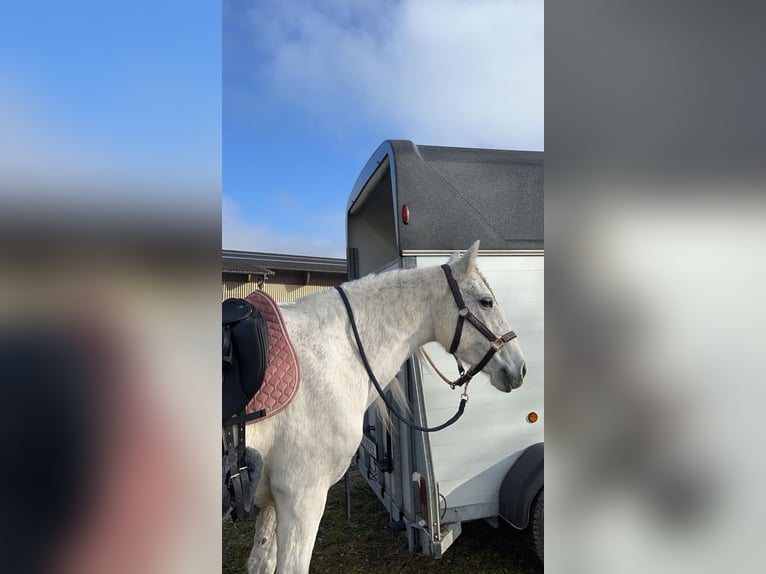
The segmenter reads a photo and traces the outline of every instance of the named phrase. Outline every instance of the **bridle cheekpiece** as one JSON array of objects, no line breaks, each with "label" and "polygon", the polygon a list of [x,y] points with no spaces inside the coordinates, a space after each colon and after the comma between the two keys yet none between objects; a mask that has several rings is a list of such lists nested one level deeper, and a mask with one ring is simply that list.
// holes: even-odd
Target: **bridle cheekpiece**
[{"label": "bridle cheekpiece", "polygon": [[[449,383],[452,388],[466,384],[487,365],[491,358],[507,344],[518,336],[512,330],[499,337],[494,334],[481,320],[469,310],[465,303],[450,266],[444,263],[441,267],[445,275],[454,299],[458,309],[458,319],[449,352],[455,358],[460,375],[458,379]],[[461,338],[464,324],[467,320],[490,341],[490,348],[481,360],[466,372],[456,354]]]}]

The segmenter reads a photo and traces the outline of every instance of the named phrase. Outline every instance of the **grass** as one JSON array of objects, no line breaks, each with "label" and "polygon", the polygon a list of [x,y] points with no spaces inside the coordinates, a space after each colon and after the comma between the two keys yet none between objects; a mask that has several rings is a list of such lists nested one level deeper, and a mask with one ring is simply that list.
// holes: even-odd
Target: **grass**
[{"label": "grass", "polygon": [[[318,574],[357,573],[361,574],[441,572],[480,574],[542,574],[543,568],[534,561],[523,534],[504,524],[495,530],[484,521],[464,523],[462,534],[440,560],[423,556],[409,557],[406,553],[406,536],[402,533],[394,533],[388,527],[388,513],[357,471],[351,472],[351,520],[345,517],[343,480],[331,488],[312,557],[311,573]],[[253,541],[254,524],[240,521],[236,523],[223,523],[223,574],[246,574],[245,564]]]}]

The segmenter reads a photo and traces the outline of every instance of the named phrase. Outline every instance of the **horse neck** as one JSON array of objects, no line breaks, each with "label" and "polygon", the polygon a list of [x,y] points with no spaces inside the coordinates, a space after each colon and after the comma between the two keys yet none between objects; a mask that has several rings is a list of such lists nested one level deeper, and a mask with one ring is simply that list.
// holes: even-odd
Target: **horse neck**
[{"label": "horse neck", "polygon": [[394,271],[377,276],[372,276],[347,285],[346,289],[352,306],[362,342],[373,371],[382,386],[387,385],[399,370],[403,362],[421,346],[435,339],[433,318],[435,302],[440,299],[440,284],[432,268]]}]

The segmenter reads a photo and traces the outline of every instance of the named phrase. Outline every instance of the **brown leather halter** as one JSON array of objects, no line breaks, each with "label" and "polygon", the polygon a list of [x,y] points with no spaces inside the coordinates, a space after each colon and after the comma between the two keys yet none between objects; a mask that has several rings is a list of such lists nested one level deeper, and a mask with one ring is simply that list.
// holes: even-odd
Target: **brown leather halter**
[{"label": "brown leather halter", "polygon": [[[469,310],[464,301],[458,285],[448,264],[441,265],[458,309],[459,314],[454,335],[449,351],[455,359],[461,376],[450,384],[452,388],[466,384],[485,367],[492,357],[510,341],[517,337],[514,331],[510,331],[498,338],[482,321]],[[490,348],[481,360],[466,372],[462,364],[455,354],[458,348],[462,334],[464,324],[467,320],[490,341]]]},{"label": "brown leather halter", "polygon": [[[512,330],[501,337],[496,337],[488,327],[466,307],[458,286],[455,280],[450,267],[446,264],[442,266],[454,298],[459,310],[459,317],[450,351],[456,359],[461,376],[455,381],[449,383],[452,388],[468,383],[508,341],[517,337]],[[407,420],[394,406],[384,392],[373,371],[365,352],[358,330],[351,305],[342,286],[334,287],[340,295],[347,312],[361,360],[370,380],[389,411],[406,425],[413,429],[424,432],[435,432],[443,429],[453,424],[463,415],[468,398],[467,387],[462,392],[457,412],[448,420],[442,424],[435,427],[424,427]],[[460,342],[464,322],[467,318],[491,343],[489,350],[479,363],[466,372],[460,362],[454,354]]]}]

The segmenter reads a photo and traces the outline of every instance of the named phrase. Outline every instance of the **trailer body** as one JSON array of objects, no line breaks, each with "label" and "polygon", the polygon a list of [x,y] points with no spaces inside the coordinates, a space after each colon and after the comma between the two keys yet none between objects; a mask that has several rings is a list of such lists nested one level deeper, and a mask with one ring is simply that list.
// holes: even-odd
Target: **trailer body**
[{"label": "trailer body", "polygon": [[[500,515],[518,528],[525,528],[528,506],[542,480],[544,348],[543,154],[532,152],[418,146],[409,141],[391,140],[382,143],[363,169],[350,196],[347,211],[349,278],[396,269],[441,265],[454,253],[481,239],[478,264],[492,288],[525,353],[528,370],[523,386],[506,396],[495,389],[483,373],[470,382],[468,407],[458,423],[437,433],[416,432],[397,420],[389,430],[379,421],[374,406],[365,414],[363,439],[356,457],[359,470],[390,513],[392,528],[406,530],[410,552],[440,557],[460,534],[464,521],[485,519],[495,526]],[[414,356],[405,363],[397,378],[408,399],[415,423],[434,426],[449,418],[457,407],[460,391],[453,391]],[[454,379],[459,375],[454,361],[436,342],[425,347],[441,371]]]}]

